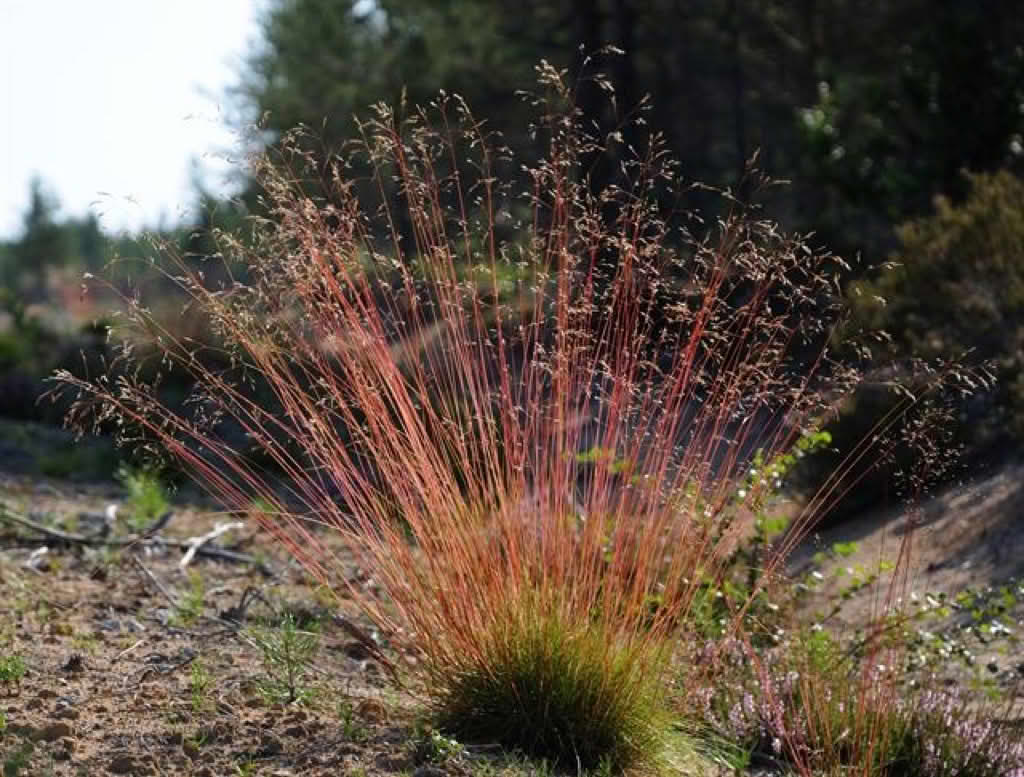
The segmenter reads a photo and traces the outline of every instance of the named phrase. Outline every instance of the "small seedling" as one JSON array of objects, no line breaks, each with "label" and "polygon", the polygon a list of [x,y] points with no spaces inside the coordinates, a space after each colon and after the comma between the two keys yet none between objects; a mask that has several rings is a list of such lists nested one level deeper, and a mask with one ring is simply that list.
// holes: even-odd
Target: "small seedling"
[{"label": "small seedling", "polygon": [[354,742],[364,741],[367,737],[368,733],[367,727],[358,719],[355,707],[349,700],[346,699],[339,702],[337,708],[337,713],[342,725],[342,733],[348,739]]},{"label": "small seedling", "polygon": [[34,746],[31,741],[25,740],[20,747],[6,757],[3,763],[3,777],[18,777],[22,770],[27,768],[32,754],[34,750]]},{"label": "small seedling", "polygon": [[435,729],[423,728],[418,728],[414,732],[412,743],[412,756],[415,763],[420,764],[442,764],[458,757],[464,752],[464,746],[455,739],[445,736]]},{"label": "small seedling", "polygon": [[19,686],[21,680],[24,676],[27,670],[23,659],[17,654],[12,654],[6,656],[0,657],[0,682],[9,689],[12,686]]},{"label": "small seedling", "polygon": [[319,636],[312,624],[301,630],[294,616],[287,614],[277,629],[264,628],[252,631],[251,636],[262,651],[266,676],[258,685],[260,691],[270,703],[288,703],[308,701],[314,692],[303,684],[309,663],[318,646]]},{"label": "small seedling", "polygon": [[190,749],[196,752],[200,751],[207,741],[208,737],[207,732],[202,729],[197,729],[193,735],[185,740],[185,745]]},{"label": "small seedling", "polygon": [[212,686],[212,677],[203,664],[198,660],[191,663],[189,681],[193,711],[197,715],[201,715],[208,705],[208,694]]},{"label": "small seedling", "polygon": [[202,577],[198,572],[190,571],[188,576],[189,588],[181,597],[174,617],[175,621],[184,626],[188,626],[195,622],[202,613],[204,608],[205,588]]},{"label": "small seedling", "polygon": [[125,501],[128,513],[128,522],[135,531],[141,530],[150,525],[170,508],[166,491],[155,469],[149,468],[133,468],[123,465],[117,471],[116,477],[127,492]]},{"label": "small seedling", "polygon": [[99,647],[99,641],[97,637],[91,634],[73,634],[71,641],[72,645],[77,651],[91,655],[95,655]]}]

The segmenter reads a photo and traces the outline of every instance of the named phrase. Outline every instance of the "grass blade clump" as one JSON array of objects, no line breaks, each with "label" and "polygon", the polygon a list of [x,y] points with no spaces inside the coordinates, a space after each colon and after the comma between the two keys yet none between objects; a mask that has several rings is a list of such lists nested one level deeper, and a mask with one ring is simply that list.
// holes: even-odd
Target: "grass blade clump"
[{"label": "grass blade clump", "polygon": [[443,676],[432,679],[442,691],[434,697],[434,710],[440,726],[470,741],[493,741],[543,757],[555,757],[563,766],[593,768],[605,762],[621,765],[642,762],[658,751],[665,721],[657,705],[658,677],[648,672],[663,658],[645,653],[653,648],[620,644],[600,623],[587,625],[528,594],[516,607],[505,612],[482,634],[481,659],[467,659],[462,666],[445,667]]},{"label": "grass blade clump", "polygon": [[[240,510],[258,500],[262,524],[326,585],[346,586],[381,628],[416,651],[421,690],[446,730],[515,747],[568,766],[624,768],[653,762],[674,638],[699,593],[719,577],[770,486],[747,473],[753,460],[772,463],[818,424],[858,383],[857,371],[833,362],[823,347],[842,318],[834,296],[837,261],[725,196],[721,218],[708,224],[677,207],[690,194],[656,134],[637,150],[589,136],[560,74],[544,66],[537,138],[548,150],[536,166],[517,167],[457,98],[444,97],[404,122],[383,106],[342,156],[322,160],[304,152],[300,132],[250,162],[269,211],[246,238],[219,233],[220,261],[200,266],[164,247],[165,275],[210,322],[211,343],[178,337],[135,299],[126,300],[126,318],[153,341],[165,365],[195,378],[195,395],[182,407],[171,407],[131,372],[113,372],[89,383],[64,372],[58,379],[80,393],[73,420],[117,425],[129,436],[157,443],[223,501]],[[791,542],[849,485],[838,472],[792,526]],[[594,192],[584,161],[605,153],[620,171],[615,183]],[[369,571],[385,595],[380,598],[345,572],[352,561]],[[770,572],[782,547],[762,558]]]}]

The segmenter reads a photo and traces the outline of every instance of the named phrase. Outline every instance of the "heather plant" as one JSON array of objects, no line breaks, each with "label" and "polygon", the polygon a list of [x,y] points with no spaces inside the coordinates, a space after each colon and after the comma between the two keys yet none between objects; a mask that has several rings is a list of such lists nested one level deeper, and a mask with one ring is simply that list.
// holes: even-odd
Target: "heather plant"
[{"label": "heather plant", "polygon": [[[848,568],[849,584],[836,588],[819,612],[798,614],[793,605],[826,579],[815,569],[803,576],[786,580],[772,592],[771,618],[757,613],[757,601],[749,603],[741,629],[696,631],[680,684],[696,688],[687,719],[708,755],[733,767],[765,766],[801,774],[930,775],[1009,775],[1024,767],[1024,740],[1015,728],[1013,688],[1004,693],[992,674],[994,663],[976,667],[983,693],[962,683],[964,669],[955,664],[975,665],[971,649],[991,651],[1014,637],[1009,621],[1015,601],[1013,582],[981,591],[965,590],[955,594],[913,592],[895,563],[881,559],[876,570]],[[849,597],[858,594],[875,605],[863,623],[847,623],[838,630],[832,620]],[[819,563],[829,557],[842,561],[857,551],[856,542],[839,542],[815,557]],[[905,539],[897,550],[901,556],[907,552]]]},{"label": "heather plant", "polygon": [[837,774],[940,776],[1006,775],[1024,767],[1024,741],[1005,724],[1006,705],[978,704],[960,691],[938,688],[936,683],[907,685],[895,666],[881,662],[891,659],[893,652],[871,645],[865,652],[851,651],[823,630],[804,630],[773,650],[753,653],[747,644],[732,638],[714,652],[721,664],[714,682],[697,695],[700,721],[707,727],[701,736],[713,742],[726,741],[739,748],[741,765],[770,763],[805,775]]},{"label": "heather plant", "polygon": [[[499,743],[569,768],[616,770],[656,763],[667,725],[671,667],[680,655],[680,633],[703,597],[733,578],[735,549],[753,528],[774,482],[746,473],[785,459],[859,383],[858,370],[832,361],[825,345],[842,316],[831,269],[839,263],[722,192],[722,217],[707,223],[683,207],[689,192],[657,133],[635,148],[589,134],[562,74],[543,65],[535,139],[547,152],[537,164],[519,166],[459,99],[445,95],[403,120],[382,105],[341,155],[320,159],[303,150],[301,130],[250,160],[250,172],[263,187],[265,210],[246,237],[219,232],[215,273],[166,249],[166,271],[210,324],[217,352],[207,361],[203,343],[176,336],[136,297],[126,299],[124,324],[150,336],[165,371],[184,371],[196,384],[185,407],[170,407],[131,369],[113,370],[91,382],[60,373],[62,385],[78,392],[72,423],[117,426],[126,440],[161,448],[232,509],[269,505],[254,516],[326,587],[344,586],[383,633],[417,659],[406,678],[446,737]],[[784,554],[853,482],[841,475],[868,452],[858,447],[788,521],[784,537],[764,539],[756,555],[757,573],[717,617],[729,631],[771,581]],[[957,374],[944,368],[926,376],[873,431],[871,443],[893,432],[919,433],[906,414]],[[620,171],[615,181],[595,191],[585,161],[603,153]],[[374,585],[346,572],[352,562],[371,574]]]}]

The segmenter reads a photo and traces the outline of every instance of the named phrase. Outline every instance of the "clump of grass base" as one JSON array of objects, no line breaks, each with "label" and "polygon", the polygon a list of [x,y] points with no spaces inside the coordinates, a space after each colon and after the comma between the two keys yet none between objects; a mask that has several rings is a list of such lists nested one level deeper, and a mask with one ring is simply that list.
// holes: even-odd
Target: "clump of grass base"
[{"label": "clump of grass base", "polygon": [[433,710],[438,726],[465,741],[493,742],[571,770],[609,768],[616,772],[653,763],[661,749],[667,724],[658,690],[664,647],[613,636],[606,624],[561,612],[557,606],[543,606],[531,595],[528,602],[506,609],[476,641],[478,652],[440,671],[433,697]]}]

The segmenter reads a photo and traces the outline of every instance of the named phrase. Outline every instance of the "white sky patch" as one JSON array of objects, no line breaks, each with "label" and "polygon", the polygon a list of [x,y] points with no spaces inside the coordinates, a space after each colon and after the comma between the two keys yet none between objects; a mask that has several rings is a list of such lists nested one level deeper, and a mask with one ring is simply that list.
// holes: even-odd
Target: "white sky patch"
[{"label": "white sky patch", "polygon": [[0,0],[0,239],[17,237],[28,201],[29,181],[37,173],[63,206],[61,214],[79,216],[95,211],[105,229],[115,231],[178,221],[193,199],[192,181],[197,171],[209,188],[222,193],[227,165],[219,158],[236,145],[218,101],[236,78],[238,65],[258,35],[257,18],[262,2],[247,0]]}]

